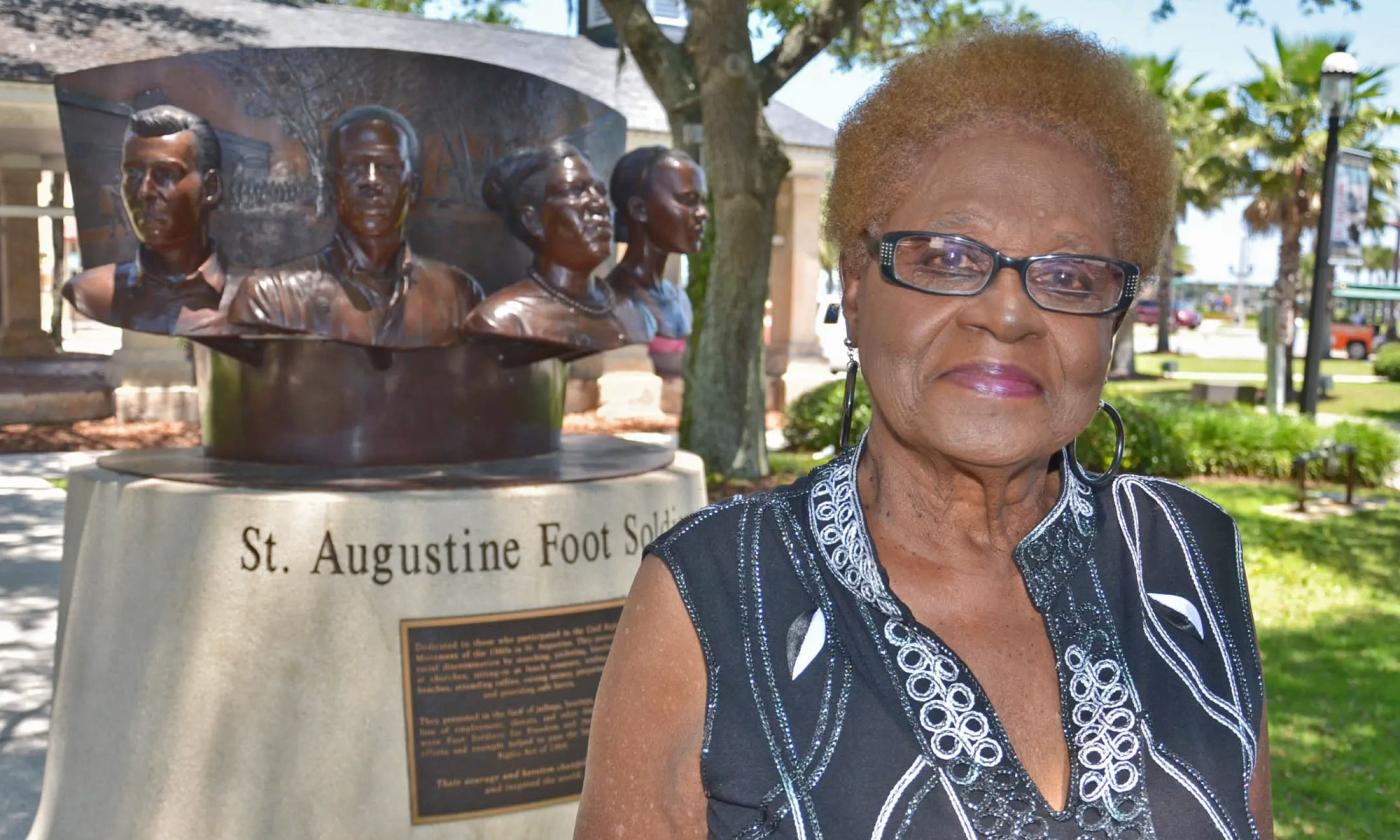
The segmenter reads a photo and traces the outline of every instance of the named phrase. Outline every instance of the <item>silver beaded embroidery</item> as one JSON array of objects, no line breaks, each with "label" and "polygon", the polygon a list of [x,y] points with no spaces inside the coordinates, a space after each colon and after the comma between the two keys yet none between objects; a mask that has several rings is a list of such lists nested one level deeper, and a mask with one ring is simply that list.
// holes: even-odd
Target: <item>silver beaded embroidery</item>
[{"label": "silver beaded embroidery", "polygon": [[930,762],[937,760],[968,819],[968,827],[981,838],[1049,838],[1052,824],[1073,818],[1083,837],[1154,839],[1143,777],[1139,718],[1104,606],[1069,607],[1072,618],[1055,616],[1047,610],[1091,549],[1095,530],[1095,508],[1091,491],[1067,469],[1061,471],[1064,487],[1057,505],[1019,547],[1016,556],[1034,606],[1046,616],[1053,646],[1063,650],[1061,681],[1073,705],[1065,729],[1073,756],[1071,797],[1064,812],[1053,812],[1013,754],[993,714],[977,709],[980,689],[950,649],[907,619],[879,569],[860,505],[855,474],[864,441],[813,475],[809,515],[828,569],[847,590],[883,615],[882,641],[903,676],[902,689],[920,729]]}]

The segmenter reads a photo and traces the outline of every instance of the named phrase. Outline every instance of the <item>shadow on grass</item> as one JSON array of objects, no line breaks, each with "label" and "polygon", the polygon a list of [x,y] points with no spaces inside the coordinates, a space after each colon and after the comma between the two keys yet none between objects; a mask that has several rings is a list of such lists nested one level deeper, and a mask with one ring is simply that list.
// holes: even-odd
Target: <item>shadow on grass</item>
[{"label": "shadow on grass", "polygon": [[1394,493],[1362,490],[1361,497],[1389,501],[1385,506],[1348,516],[1307,523],[1290,521],[1261,513],[1259,505],[1283,503],[1292,500],[1292,490],[1283,484],[1200,482],[1197,488],[1227,508],[1239,524],[1242,544],[1251,552],[1269,556],[1300,554],[1307,562],[1327,567],[1343,574],[1348,581],[1400,597],[1400,506]]},{"label": "shadow on grass", "polygon": [[1400,407],[1392,410],[1380,409],[1366,409],[1361,413],[1367,418],[1380,420],[1395,425],[1400,425]]},{"label": "shadow on grass", "polygon": [[1400,704],[1400,634],[1396,633],[1397,617],[1393,612],[1376,612],[1324,623],[1305,629],[1261,632],[1261,644],[1268,694],[1275,816],[1279,838],[1400,838],[1400,811],[1396,807],[1400,777],[1400,718],[1394,711]]}]

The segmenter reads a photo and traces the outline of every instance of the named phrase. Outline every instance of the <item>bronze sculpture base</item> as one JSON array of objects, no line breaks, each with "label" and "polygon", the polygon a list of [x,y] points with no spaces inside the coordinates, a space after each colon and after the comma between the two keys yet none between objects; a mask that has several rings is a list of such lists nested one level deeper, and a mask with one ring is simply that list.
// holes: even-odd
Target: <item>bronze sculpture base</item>
[{"label": "bronze sculpture base", "polygon": [[196,484],[264,489],[309,489],[364,492],[568,483],[626,477],[666,468],[674,461],[675,451],[667,446],[604,436],[572,435],[564,437],[559,450],[541,455],[470,463],[389,467],[334,467],[252,463],[207,457],[197,448],[153,449],[120,451],[98,459],[98,465],[113,472]]},{"label": "bronze sculpture base", "polygon": [[205,456],[230,461],[351,467],[459,464],[542,455],[559,449],[566,365],[554,359],[508,369],[499,364],[499,350],[476,340],[444,348],[398,351],[310,339],[215,339],[194,347]]}]

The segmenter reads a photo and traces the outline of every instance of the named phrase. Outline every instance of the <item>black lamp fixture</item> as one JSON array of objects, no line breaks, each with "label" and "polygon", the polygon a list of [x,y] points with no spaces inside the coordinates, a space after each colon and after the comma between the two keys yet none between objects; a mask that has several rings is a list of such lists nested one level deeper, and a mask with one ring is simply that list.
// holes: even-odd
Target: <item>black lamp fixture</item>
[{"label": "black lamp fixture", "polygon": [[1331,343],[1330,304],[1332,271],[1329,263],[1333,216],[1333,195],[1338,153],[1338,137],[1341,124],[1347,113],[1359,67],[1357,60],[1345,51],[1345,44],[1338,44],[1336,50],[1325,58],[1322,64],[1319,96],[1322,112],[1326,115],[1328,132],[1324,164],[1320,214],[1316,239],[1314,274],[1310,311],[1307,355],[1305,365],[1301,408],[1304,414],[1316,416],[1321,360],[1329,354]]}]

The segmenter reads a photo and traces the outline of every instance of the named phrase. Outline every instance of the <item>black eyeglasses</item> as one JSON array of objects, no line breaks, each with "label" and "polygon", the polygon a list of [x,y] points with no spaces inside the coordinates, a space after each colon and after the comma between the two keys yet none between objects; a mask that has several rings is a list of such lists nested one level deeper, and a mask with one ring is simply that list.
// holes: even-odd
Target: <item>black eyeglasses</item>
[{"label": "black eyeglasses", "polygon": [[1027,296],[1043,310],[1068,314],[1103,315],[1126,310],[1139,289],[1139,267],[1133,263],[1104,257],[1075,254],[1047,254],[1014,259],[974,239],[958,235],[923,231],[893,231],[878,238],[866,236],[866,243],[871,255],[879,260],[882,276],[890,283],[925,293],[954,296],[974,296],[984,291],[998,272],[1007,267],[1017,270]]}]

